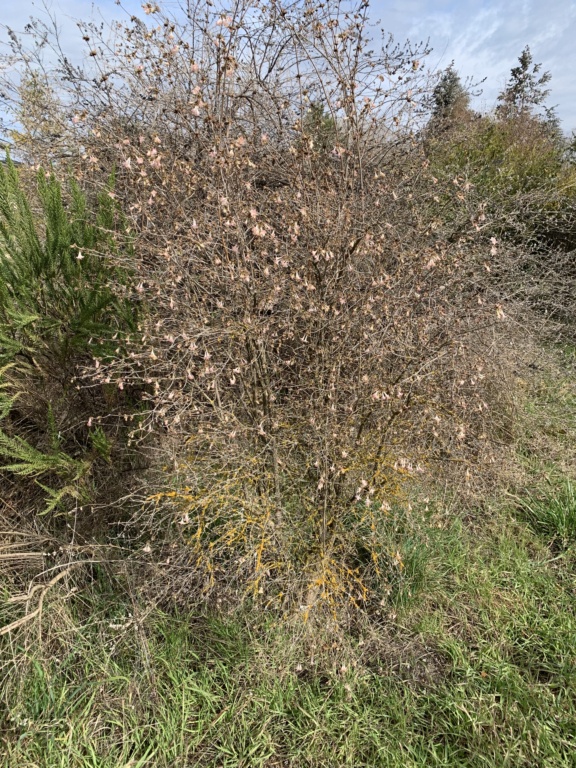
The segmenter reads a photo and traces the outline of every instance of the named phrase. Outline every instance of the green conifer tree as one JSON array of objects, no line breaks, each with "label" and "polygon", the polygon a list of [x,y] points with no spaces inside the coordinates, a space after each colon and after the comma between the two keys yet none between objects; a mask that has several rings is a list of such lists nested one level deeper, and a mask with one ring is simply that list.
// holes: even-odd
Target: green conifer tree
[{"label": "green conifer tree", "polygon": [[468,110],[470,101],[470,97],[452,63],[445,71],[432,93],[433,105],[433,119],[438,120],[444,120],[453,117],[456,113],[460,113]]},{"label": "green conifer tree", "polygon": [[546,86],[551,80],[550,72],[540,73],[542,65],[534,63],[530,48],[526,46],[518,59],[518,66],[512,68],[508,83],[498,97],[497,115],[502,119],[511,119],[541,116],[546,122],[555,122],[556,118],[553,108],[544,108],[543,106],[550,92]]}]

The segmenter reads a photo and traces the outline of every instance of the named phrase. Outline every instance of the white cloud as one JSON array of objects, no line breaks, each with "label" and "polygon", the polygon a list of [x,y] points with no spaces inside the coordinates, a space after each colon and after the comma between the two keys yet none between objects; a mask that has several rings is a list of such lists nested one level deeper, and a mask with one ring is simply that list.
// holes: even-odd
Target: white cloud
[{"label": "white cloud", "polygon": [[[573,76],[576,63],[576,0],[372,0],[372,18],[381,20],[381,25],[399,41],[408,38],[415,42],[429,39],[434,50],[428,62],[439,71],[453,61],[463,77],[472,76],[478,80],[487,77],[483,94],[477,101],[477,108],[492,108],[518,56],[526,44],[530,45],[535,60],[552,73],[550,104],[558,104],[558,111],[567,132],[576,128],[576,81]],[[80,55],[81,47],[75,20],[122,17],[127,13],[141,12],[139,0],[123,0],[124,11],[111,0],[96,0],[95,7],[90,0],[49,0],[48,6],[57,20],[64,47],[71,55]],[[41,1],[25,0],[11,3],[4,0],[1,22],[21,31],[31,15],[47,18]],[[0,39],[6,38],[0,29]]]},{"label": "white cloud", "polygon": [[[59,41],[64,52],[72,60],[80,60],[87,52],[77,25],[77,21],[92,21],[97,23],[125,16],[126,12],[118,8],[114,0],[101,0],[94,3],[89,0],[22,0],[2,9],[0,20],[0,43],[2,43],[2,52],[6,51],[4,45],[7,40],[5,28],[11,29],[26,41],[26,25],[33,19],[37,19],[53,30],[57,30]],[[132,0],[128,0],[127,7],[134,9],[141,7]]]},{"label": "white cloud", "polygon": [[535,61],[543,64],[543,70],[552,72],[550,105],[558,104],[558,113],[562,120],[564,130],[568,132],[576,128],[576,82],[573,77],[576,61],[576,2],[563,0],[413,0],[409,4],[400,1],[373,0],[372,9],[374,18],[381,17],[382,25],[399,39],[429,39],[434,50],[428,62],[437,69],[444,69],[453,59],[462,77],[472,76],[478,80],[487,77],[482,96],[477,101],[476,107],[488,109],[493,108],[498,92],[502,89],[525,44],[530,46]]}]

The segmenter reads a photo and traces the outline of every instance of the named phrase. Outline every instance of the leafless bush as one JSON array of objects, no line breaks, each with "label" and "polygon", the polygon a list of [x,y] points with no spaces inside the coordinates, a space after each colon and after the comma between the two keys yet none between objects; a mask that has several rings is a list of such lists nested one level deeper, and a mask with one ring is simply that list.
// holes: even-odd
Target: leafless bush
[{"label": "leafless bush", "polygon": [[[487,458],[494,435],[489,396],[499,375],[494,327],[506,315],[487,278],[499,245],[487,242],[465,179],[456,177],[445,184],[433,176],[417,135],[421,99],[430,87],[423,63],[427,49],[386,43],[379,53],[372,52],[366,4],[238,1],[226,12],[209,3],[189,4],[170,17],[152,3],[143,6],[148,18],[113,27],[108,38],[99,27],[80,25],[89,51],[87,68],[75,68],[62,54],[47,80],[60,126],[57,147],[48,135],[22,135],[21,146],[37,162],[54,161],[64,174],[70,168],[84,189],[100,191],[113,170],[116,196],[130,223],[136,255],[116,258],[132,271],[144,311],[138,337],[128,341],[129,354],[115,363],[94,359],[92,385],[142,389],[143,409],[131,436],[134,444],[151,437],[158,452],[158,473],[145,479],[148,500],[135,511],[133,522],[150,558],[161,554],[176,589],[193,582],[202,597],[215,590],[309,610],[369,603],[403,567],[401,551],[389,551],[385,520],[391,504],[401,503],[406,480],[454,463],[464,468]],[[449,204],[458,217],[443,217],[443,205]]]}]

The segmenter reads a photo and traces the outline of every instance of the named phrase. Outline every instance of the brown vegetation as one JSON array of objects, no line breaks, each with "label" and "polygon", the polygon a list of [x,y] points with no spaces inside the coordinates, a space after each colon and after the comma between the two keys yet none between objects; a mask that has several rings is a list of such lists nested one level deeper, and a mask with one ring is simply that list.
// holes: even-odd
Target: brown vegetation
[{"label": "brown vegetation", "polygon": [[[144,456],[117,502],[120,479],[108,462],[114,496],[101,484],[90,509],[106,510],[86,519],[79,544],[88,549],[110,537],[110,526],[121,522],[143,590],[195,599],[248,597],[287,611],[346,613],[349,606],[377,606],[404,567],[401,551],[391,549],[385,522],[391,506],[404,502],[407,484],[459,472],[463,479],[492,458],[496,447],[509,439],[507,316],[527,293],[518,241],[506,246],[497,221],[465,168],[439,175],[420,132],[424,99],[431,87],[423,62],[427,50],[385,42],[382,52],[372,52],[366,4],[262,3],[238,0],[229,14],[206,2],[171,18],[151,3],[143,7],[149,18],[114,28],[111,38],[94,26],[81,26],[91,62],[84,72],[62,58],[45,87],[58,139],[40,123],[19,135],[22,151],[63,178],[70,172],[90,197],[109,193],[124,214],[131,247],[118,247],[110,257],[131,283],[122,289],[139,308],[138,331],[127,335],[115,354],[95,352],[75,360],[76,385],[98,398],[99,413],[79,408],[75,417],[108,433],[122,418],[127,426],[120,446]],[[38,99],[39,77],[28,71],[27,86],[15,95],[17,110],[28,110],[26,99]],[[58,533],[68,563],[75,551],[61,526]]]}]

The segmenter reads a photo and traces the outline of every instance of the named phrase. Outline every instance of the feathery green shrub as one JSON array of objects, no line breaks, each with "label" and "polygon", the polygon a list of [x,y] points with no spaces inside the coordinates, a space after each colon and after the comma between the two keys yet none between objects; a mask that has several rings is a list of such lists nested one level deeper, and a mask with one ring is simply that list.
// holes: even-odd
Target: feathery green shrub
[{"label": "feathery green shrub", "polygon": [[41,487],[49,499],[45,511],[54,510],[67,495],[86,502],[90,495],[89,479],[94,461],[110,457],[97,447],[108,443],[101,427],[87,430],[85,425],[93,413],[84,414],[81,409],[94,406],[94,396],[88,399],[75,382],[81,365],[87,363],[93,354],[101,358],[121,352],[123,334],[135,331],[137,314],[127,294],[127,276],[111,265],[108,255],[123,247],[129,249],[129,242],[118,244],[122,223],[109,187],[99,197],[93,212],[78,185],[72,181],[65,191],[52,173],[38,172],[36,190],[40,212],[36,211],[9,156],[5,165],[0,165],[0,367],[0,470]]},{"label": "feathery green shrub", "polygon": [[118,247],[115,236],[119,221],[114,199],[110,197],[111,187],[99,196],[95,216],[89,210],[86,198],[76,183],[70,182],[69,201],[64,202],[62,187],[54,176],[38,172],[37,190],[41,209],[42,226],[38,223],[28,198],[19,181],[17,168],[8,160],[6,167],[0,166],[0,345],[0,360],[4,363],[19,357],[36,364],[39,356],[67,366],[76,354],[85,352],[89,339],[106,341],[123,328],[134,330],[135,324],[134,310],[127,301],[117,296],[111,285],[111,268],[103,253]]}]

